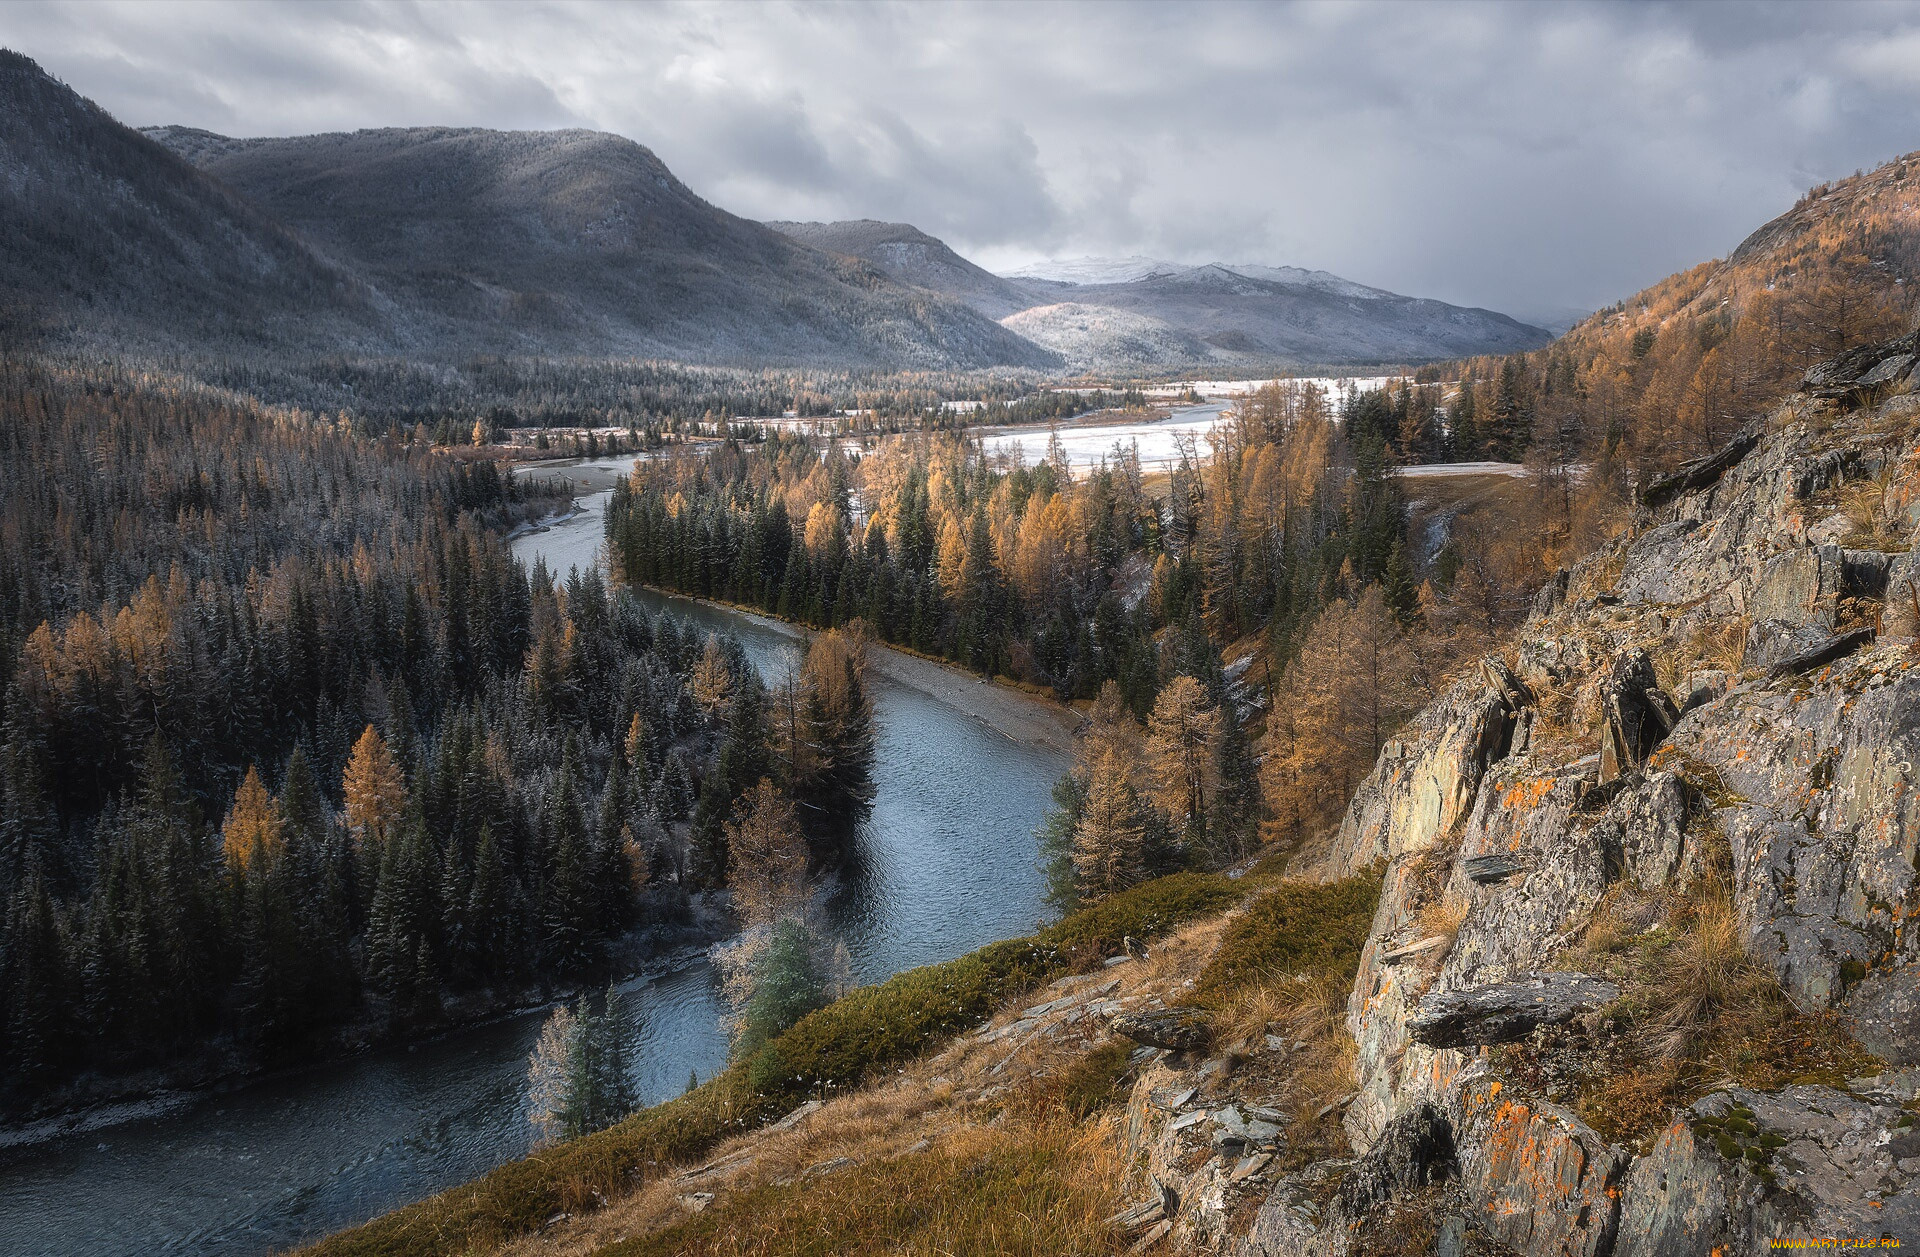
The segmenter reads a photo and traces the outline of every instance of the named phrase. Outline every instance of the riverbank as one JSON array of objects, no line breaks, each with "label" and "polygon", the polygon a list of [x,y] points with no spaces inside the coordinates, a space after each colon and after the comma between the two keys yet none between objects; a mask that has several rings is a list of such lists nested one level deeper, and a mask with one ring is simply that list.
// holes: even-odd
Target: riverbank
[{"label": "riverbank", "polygon": [[[945,661],[870,639],[868,645],[868,667],[891,680],[947,704],[1016,742],[1071,753],[1082,717],[1071,706],[1034,692],[1007,678],[986,679]],[[694,597],[673,590],[645,585],[639,587],[661,596],[726,611],[797,642],[816,630],[766,614],[756,608],[716,599]]]},{"label": "riverbank", "polygon": [[223,1039],[202,1046],[188,1059],[113,1075],[79,1079],[52,1093],[43,1103],[0,1119],[0,1165],[39,1145],[165,1114],[257,1084],[292,1078],[362,1056],[418,1047],[567,1002],[610,982],[625,983],[674,971],[699,961],[713,944],[733,933],[732,919],[716,900],[703,893],[690,900],[685,920],[644,926],[614,944],[615,954],[607,972],[588,983],[566,986],[531,985],[507,991],[484,990],[460,993],[445,1002],[439,1020],[404,1025],[391,1020],[382,1008],[370,1007],[359,1018],[329,1029],[323,1047],[296,1062],[263,1063]]}]

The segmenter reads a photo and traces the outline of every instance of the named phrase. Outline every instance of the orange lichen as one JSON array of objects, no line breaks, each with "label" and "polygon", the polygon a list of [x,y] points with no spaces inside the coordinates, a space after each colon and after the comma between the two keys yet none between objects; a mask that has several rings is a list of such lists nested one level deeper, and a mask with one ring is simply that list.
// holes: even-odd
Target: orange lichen
[{"label": "orange lichen", "polygon": [[1502,806],[1508,809],[1532,810],[1551,792],[1555,784],[1555,778],[1547,777],[1518,782],[1508,789],[1502,799]]}]

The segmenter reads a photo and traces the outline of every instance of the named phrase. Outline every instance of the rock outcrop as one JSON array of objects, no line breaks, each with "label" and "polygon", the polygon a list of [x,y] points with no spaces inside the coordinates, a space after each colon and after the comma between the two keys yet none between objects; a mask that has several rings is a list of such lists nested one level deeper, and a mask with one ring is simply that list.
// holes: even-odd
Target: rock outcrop
[{"label": "rock outcrop", "polygon": [[[1345,1117],[1356,1160],[1332,1206],[1293,1179],[1277,1183],[1243,1244],[1248,1254],[1347,1252],[1382,1208],[1425,1208],[1450,1251],[1655,1255],[1755,1251],[1770,1239],[1920,1235],[1920,1139],[1912,1118],[1920,1061],[1920,938],[1908,923],[1920,906],[1920,660],[1911,653],[1920,628],[1920,395],[1920,340],[1912,336],[1816,367],[1805,390],[1715,454],[1648,484],[1633,529],[1544,588],[1516,647],[1454,681],[1380,756],[1317,870],[1335,876],[1384,862],[1385,883],[1348,1009],[1360,1088]],[[1576,1055],[1614,1035],[1620,988],[1581,970],[1589,930],[1652,932],[1704,876],[1718,880],[1748,958],[1770,969],[1801,1016],[1836,1019],[1886,1070],[1844,1086],[1798,1084],[1771,1095],[1731,1085],[1700,1096],[1662,1131],[1614,1144],[1520,1064],[1552,1041],[1574,1042]]]}]

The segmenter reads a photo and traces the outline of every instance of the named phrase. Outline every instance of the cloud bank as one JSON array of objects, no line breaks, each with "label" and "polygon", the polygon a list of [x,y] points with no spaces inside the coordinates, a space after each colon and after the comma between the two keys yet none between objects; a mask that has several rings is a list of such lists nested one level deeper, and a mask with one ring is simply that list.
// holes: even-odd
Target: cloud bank
[{"label": "cloud bank", "polygon": [[219,4],[145,2],[0,5],[0,42],[25,53],[130,124],[179,123],[237,135],[293,134],[377,126],[594,127],[649,145],[697,192],[733,212],[760,219],[879,218],[912,222],[996,269],[1048,256],[1104,254],[1307,266],[1404,292],[1533,315],[1608,303],[1676,269],[1726,251],[1811,185],[1920,147],[1920,10],[1900,4],[1738,5],[661,4]]}]

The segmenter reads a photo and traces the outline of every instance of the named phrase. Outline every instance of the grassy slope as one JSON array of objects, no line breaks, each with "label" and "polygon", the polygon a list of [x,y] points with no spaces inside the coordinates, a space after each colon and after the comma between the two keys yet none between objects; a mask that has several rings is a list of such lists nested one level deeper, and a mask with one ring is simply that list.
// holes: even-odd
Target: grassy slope
[{"label": "grassy slope", "polygon": [[315,1257],[409,1257],[485,1249],[536,1229],[554,1214],[594,1208],[673,1166],[697,1159],[723,1138],[775,1119],[812,1095],[856,1085],[874,1072],[917,1055],[946,1036],[977,1025],[1010,997],[1068,972],[1087,969],[1120,950],[1124,937],[1151,938],[1184,921],[1220,910],[1243,896],[1248,888],[1218,876],[1177,873],[1071,915],[1031,937],[1000,942],[946,963],[908,971],[811,1014],[756,1054],[683,1097],[642,1112],[615,1127],[511,1162],[476,1180],[322,1241],[307,1251]]},{"label": "grassy slope", "polygon": [[[1138,1171],[1117,1105],[1140,1086],[1131,1043],[1096,1030],[1019,1040],[976,1041],[975,1035],[813,1115],[814,1135],[751,1136],[715,1162],[713,1173],[679,1180],[668,1191],[704,1186],[717,1196],[697,1213],[661,1193],[615,1207],[604,1223],[517,1245],[519,1255],[550,1251],[608,1257],[745,1254],[821,1255],[1100,1254],[1121,1252],[1131,1241],[1108,1221],[1132,1197]],[[1260,1094],[1297,1112],[1290,1137],[1303,1156],[1325,1155],[1341,1141],[1337,1116],[1325,1118],[1326,1099],[1351,1090],[1351,1045],[1342,1028],[1345,999],[1377,900],[1379,879],[1371,874],[1329,884],[1250,878],[1252,897],[1243,910],[1194,922],[1156,945],[1153,962],[1116,971],[1125,991],[1208,1007],[1218,1047]],[[1279,1061],[1249,1045],[1275,1024],[1315,1045]],[[995,1023],[1003,1026],[1025,1014],[1009,1009]]]}]

